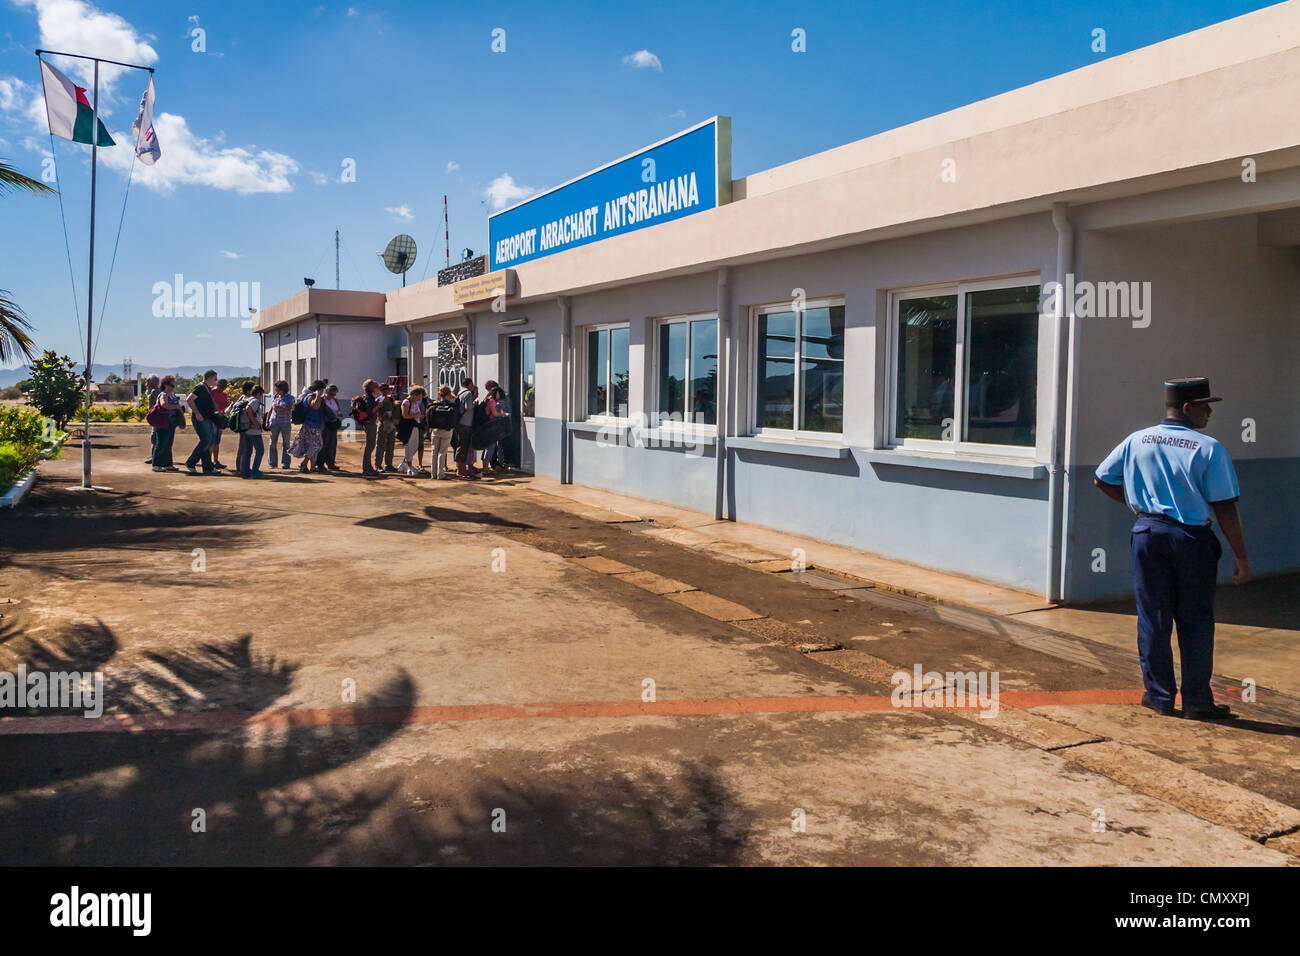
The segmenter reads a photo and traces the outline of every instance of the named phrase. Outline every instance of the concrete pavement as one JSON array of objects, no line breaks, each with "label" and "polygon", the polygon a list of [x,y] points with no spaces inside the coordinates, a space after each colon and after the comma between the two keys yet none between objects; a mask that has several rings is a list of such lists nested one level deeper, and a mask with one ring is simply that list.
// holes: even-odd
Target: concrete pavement
[{"label": "concrete pavement", "polygon": [[[96,428],[96,482],[114,490],[91,498],[70,492],[79,461],[49,462],[29,502],[0,521],[0,602],[0,668],[99,669],[106,675],[111,729],[54,733],[41,712],[0,720],[8,760],[0,775],[4,862],[481,863],[504,862],[1281,864],[1297,859],[1286,851],[1298,802],[1282,768],[1297,766],[1295,729],[1268,720],[1243,730],[1155,717],[1132,702],[1133,676],[1104,662],[1072,661],[857,595],[874,588],[816,588],[738,557],[685,547],[645,521],[629,522],[589,501],[564,503],[534,481],[478,483],[284,474],[258,482],[151,473],[142,463],[146,430]],[[931,670],[998,671],[1004,695],[1049,693],[1048,703],[984,718],[974,711],[890,707],[889,673],[918,663]],[[1187,772],[1154,793],[1160,759]],[[183,729],[208,714],[219,729]]]}]

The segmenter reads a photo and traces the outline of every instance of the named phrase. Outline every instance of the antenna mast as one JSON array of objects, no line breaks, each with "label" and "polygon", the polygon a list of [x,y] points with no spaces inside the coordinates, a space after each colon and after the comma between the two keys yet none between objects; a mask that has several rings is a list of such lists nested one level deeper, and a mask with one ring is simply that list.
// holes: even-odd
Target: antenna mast
[{"label": "antenna mast", "polygon": [[335,236],[336,260],[336,290],[341,288],[340,283],[339,252],[340,238],[338,229],[336,227]]},{"label": "antenna mast", "polygon": [[447,202],[447,195],[444,193],[444,219],[446,250],[446,266],[450,267],[449,223],[448,221]]}]

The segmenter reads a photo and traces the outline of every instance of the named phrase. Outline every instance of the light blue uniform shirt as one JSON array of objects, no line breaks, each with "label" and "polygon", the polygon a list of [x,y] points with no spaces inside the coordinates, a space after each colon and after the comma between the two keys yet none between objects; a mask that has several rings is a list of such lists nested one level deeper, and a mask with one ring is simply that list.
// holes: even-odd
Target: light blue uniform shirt
[{"label": "light blue uniform shirt", "polygon": [[1239,495],[1238,481],[1229,454],[1217,440],[1194,429],[1180,419],[1164,419],[1160,424],[1135,432],[1118,445],[1097,468],[1096,479],[1110,485],[1123,484],[1127,504],[1134,512],[1163,515],[1187,525],[1209,525],[1212,517],[1211,503],[1236,499]]}]

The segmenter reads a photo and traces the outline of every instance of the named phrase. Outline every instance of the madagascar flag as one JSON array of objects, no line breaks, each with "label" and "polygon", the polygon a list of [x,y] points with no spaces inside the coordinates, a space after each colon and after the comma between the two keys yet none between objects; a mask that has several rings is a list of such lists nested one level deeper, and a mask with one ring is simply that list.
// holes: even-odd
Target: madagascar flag
[{"label": "madagascar flag", "polygon": [[[77,142],[88,144],[92,142],[92,126],[95,122],[94,111],[87,98],[85,88],[77,85],[42,59],[41,64],[42,76],[49,126],[51,134]],[[116,145],[100,120],[98,124],[98,146],[111,146]]]}]

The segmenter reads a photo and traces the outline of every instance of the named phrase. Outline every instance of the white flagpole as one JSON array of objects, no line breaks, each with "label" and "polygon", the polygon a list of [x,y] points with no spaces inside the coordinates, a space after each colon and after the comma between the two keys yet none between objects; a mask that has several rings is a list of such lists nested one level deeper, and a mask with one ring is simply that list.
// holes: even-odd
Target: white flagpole
[{"label": "white flagpole", "polygon": [[[86,368],[84,373],[85,395],[85,426],[82,444],[83,483],[78,490],[96,490],[91,483],[90,408],[91,397],[89,390],[93,360],[92,349],[93,295],[98,134],[99,130],[98,107],[99,63],[104,62],[133,69],[147,70],[152,76],[154,69],[150,67],[76,54],[38,49],[35,52],[39,61],[43,53],[92,60],[94,64],[94,83],[91,142],[92,148],[92,167],[90,209],[90,238],[88,288]],[[139,148],[138,136],[134,148]]]}]

